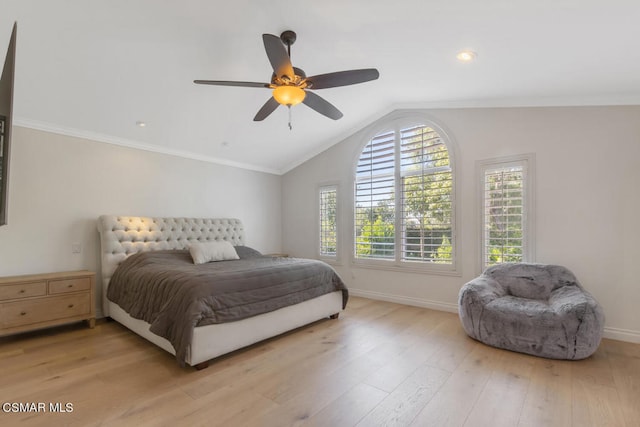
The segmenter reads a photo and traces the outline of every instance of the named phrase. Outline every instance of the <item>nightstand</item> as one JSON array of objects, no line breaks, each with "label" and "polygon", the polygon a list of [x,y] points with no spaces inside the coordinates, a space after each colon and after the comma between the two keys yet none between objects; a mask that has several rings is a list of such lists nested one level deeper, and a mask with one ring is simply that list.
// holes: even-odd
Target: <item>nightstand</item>
[{"label": "nightstand", "polygon": [[4,277],[0,278],[0,336],[22,332],[79,321],[86,321],[91,329],[95,327],[95,273],[88,271],[73,271],[44,274]]}]

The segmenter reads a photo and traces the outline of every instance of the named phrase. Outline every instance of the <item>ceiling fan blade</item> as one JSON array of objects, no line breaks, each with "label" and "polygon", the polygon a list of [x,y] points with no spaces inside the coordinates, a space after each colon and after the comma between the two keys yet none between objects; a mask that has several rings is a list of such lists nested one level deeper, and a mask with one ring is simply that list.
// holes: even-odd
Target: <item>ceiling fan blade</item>
[{"label": "ceiling fan blade", "polygon": [[307,78],[307,82],[311,82],[311,89],[320,89],[336,87],[361,83],[377,79],[379,76],[378,70],[374,68],[362,69],[343,71],[318,75]]},{"label": "ceiling fan blade", "polygon": [[261,121],[268,117],[280,104],[274,99],[276,98],[271,97],[262,107],[257,113],[253,120],[256,121]]},{"label": "ceiling fan blade", "polygon": [[194,80],[194,84],[202,84],[213,85],[228,86],[251,87],[262,88],[260,87],[269,88],[269,84],[267,83],[250,82],[238,81],[227,81],[205,80]]},{"label": "ceiling fan blade", "polygon": [[321,114],[334,120],[340,119],[344,115],[337,108],[327,101],[321,97],[314,93],[309,91],[305,91],[306,95],[303,103],[314,110]]},{"label": "ceiling fan blade", "polygon": [[280,37],[270,34],[263,34],[263,40],[266,53],[277,77],[287,76],[292,80],[295,74],[287,51]]}]

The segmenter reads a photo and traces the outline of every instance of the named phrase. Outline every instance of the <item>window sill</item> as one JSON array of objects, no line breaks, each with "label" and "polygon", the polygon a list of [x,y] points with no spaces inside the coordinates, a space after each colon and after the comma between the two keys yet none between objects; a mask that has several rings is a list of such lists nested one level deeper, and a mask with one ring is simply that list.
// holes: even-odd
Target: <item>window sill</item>
[{"label": "window sill", "polygon": [[330,265],[337,266],[342,266],[343,264],[338,258],[328,257],[319,256],[317,259],[326,263]]},{"label": "window sill", "polygon": [[399,264],[394,261],[384,262],[370,262],[359,260],[352,260],[351,267],[356,268],[372,269],[396,272],[403,272],[408,273],[447,276],[461,277],[462,273],[453,266],[445,265],[436,266],[432,264],[424,265],[409,263],[405,263]]}]

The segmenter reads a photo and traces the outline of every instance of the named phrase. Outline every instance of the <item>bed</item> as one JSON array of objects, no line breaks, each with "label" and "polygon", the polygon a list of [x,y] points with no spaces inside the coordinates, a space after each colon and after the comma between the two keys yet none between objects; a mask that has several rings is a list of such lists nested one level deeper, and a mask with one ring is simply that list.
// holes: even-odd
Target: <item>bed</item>
[{"label": "bed", "polygon": [[[133,315],[107,297],[115,273],[112,294],[126,275],[122,272],[129,264],[145,257],[173,257],[169,263],[184,263],[190,246],[199,242],[228,242],[237,249],[239,254],[256,252],[245,246],[245,233],[241,220],[226,218],[211,219],[201,218],[157,218],[103,215],[98,218],[101,245],[102,299],[103,313],[170,353],[178,356],[178,362],[201,369],[207,366],[209,360],[219,356],[327,317],[336,318],[346,305],[348,292],[331,267],[319,261],[262,256],[250,262],[259,262],[260,267],[251,272],[253,276],[259,276],[263,269],[270,274],[269,280],[273,281],[273,269],[300,270],[309,266],[327,268],[334,273],[334,288],[324,285],[328,290],[320,295],[289,299],[290,304],[237,320],[222,319],[220,323],[201,325],[194,323],[190,327],[189,339],[186,348],[176,346],[172,336],[164,337],[151,332],[152,324],[136,313]],[[243,270],[242,263],[251,261],[241,258],[240,260],[209,263],[218,269],[229,263],[236,270]],[[162,259],[155,264],[166,262]]]}]

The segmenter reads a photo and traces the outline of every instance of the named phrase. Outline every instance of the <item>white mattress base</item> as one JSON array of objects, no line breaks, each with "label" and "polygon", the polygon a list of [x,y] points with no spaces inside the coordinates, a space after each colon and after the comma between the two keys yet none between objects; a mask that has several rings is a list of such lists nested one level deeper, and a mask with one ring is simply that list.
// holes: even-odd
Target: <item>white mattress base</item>
[{"label": "white mattress base", "polygon": [[[186,362],[192,366],[216,357],[324,318],[342,311],[342,291],[337,291],[292,306],[284,307],[275,311],[233,322],[195,327],[191,347],[187,353]],[[175,355],[175,350],[169,341],[149,331],[149,324],[141,320],[133,318],[115,303],[109,302],[109,313],[112,318],[136,333],[170,353]]]}]

